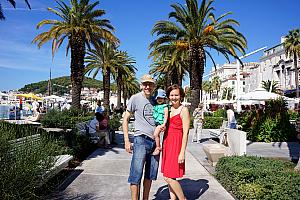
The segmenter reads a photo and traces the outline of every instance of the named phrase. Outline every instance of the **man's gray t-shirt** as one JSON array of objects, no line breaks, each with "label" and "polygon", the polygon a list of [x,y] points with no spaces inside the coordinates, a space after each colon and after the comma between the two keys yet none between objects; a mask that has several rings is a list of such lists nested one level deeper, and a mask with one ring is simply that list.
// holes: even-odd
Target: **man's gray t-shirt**
[{"label": "man's gray t-shirt", "polygon": [[132,96],[129,100],[127,105],[127,109],[130,113],[134,113],[135,121],[134,120],[135,132],[135,136],[143,134],[148,136],[152,138],[154,138],[153,134],[156,126],[155,127],[155,122],[153,116],[153,107],[154,103],[153,101],[146,98],[143,94],[143,91]]}]

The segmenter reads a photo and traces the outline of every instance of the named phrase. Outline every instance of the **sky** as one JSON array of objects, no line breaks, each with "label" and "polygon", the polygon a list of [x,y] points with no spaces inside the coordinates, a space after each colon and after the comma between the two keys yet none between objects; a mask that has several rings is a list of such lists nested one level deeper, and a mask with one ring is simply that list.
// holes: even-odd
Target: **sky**
[{"label": "sky", "polygon": [[[51,42],[48,42],[39,49],[36,44],[32,44],[33,38],[43,31],[48,30],[49,26],[39,30],[36,29],[37,22],[47,19],[56,19],[55,15],[47,11],[47,7],[53,8],[57,5],[54,0],[29,0],[32,8],[31,11],[27,8],[23,0],[16,0],[17,5],[17,9],[13,9],[11,5],[5,0],[0,0],[5,14],[6,20],[0,22],[0,91],[4,91],[14,89],[18,89],[27,84],[49,79],[50,67],[52,72],[52,78],[70,75],[70,55],[66,56],[66,42],[61,47],[52,59],[51,46]],[[101,0],[97,8],[107,11],[103,18],[108,19],[115,28],[115,35],[121,40],[120,49],[125,51],[136,60],[136,66],[138,70],[136,74],[138,79],[144,74],[149,72],[151,61],[148,57],[149,53],[148,45],[155,40],[155,36],[151,36],[151,31],[155,23],[160,20],[168,20],[168,16],[169,12],[173,11],[171,5],[175,3],[185,4],[185,0]],[[241,25],[236,29],[245,36],[248,42],[247,53],[266,46],[270,48],[280,43],[280,38],[288,33],[288,31],[296,28],[300,28],[300,12],[299,14],[300,0],[294,0],[278,1],[270,0],[215,0],[213,4],[215,16],[219,16],[227,12],[233,12],[229,17],[237,20]],[[264,52],[259,52],[245,59],[244,62],[258,62]],[[227,61],[226,59],[212,51],[215,62],[220,65]],[[212,65],[208,60],[204,75],[210,72]],[[99,74],[95,79],[102,80],[102,78]],[[188,77],[183,83],[188,85]],[[70,0],[63,0],[68,4]]]}]

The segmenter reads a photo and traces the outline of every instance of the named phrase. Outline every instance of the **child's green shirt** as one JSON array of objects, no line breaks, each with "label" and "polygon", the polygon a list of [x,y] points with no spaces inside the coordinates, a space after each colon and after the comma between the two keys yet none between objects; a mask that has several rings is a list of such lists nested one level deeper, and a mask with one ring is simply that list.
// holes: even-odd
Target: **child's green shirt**
[{"label": "child's green shirt", "polygon": [[156,122],[160,124],[163,124],[164,120],[164,108],[168,105],[166,104],[158,104],[154,106],[153,115],[153,117],[155,121]]}]

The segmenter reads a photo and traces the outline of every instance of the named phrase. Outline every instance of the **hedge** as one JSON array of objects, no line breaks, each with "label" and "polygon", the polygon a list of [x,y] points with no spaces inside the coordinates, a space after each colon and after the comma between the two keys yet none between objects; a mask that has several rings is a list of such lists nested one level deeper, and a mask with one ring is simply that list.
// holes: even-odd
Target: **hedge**
[{"label": "hedge", "polygon": [[300,200],[300,173],[293,171],[294,165],[293,163],[286,161],[258,157],[248,156],[236,157],[238,156],[234,156],[232,157],[224,157],[219,160],[216,167],[216,177],[219,181],[228,191],[232,192],[237,199],[244,200],[256,199],[259,200],[271,200],[275,199],[280,200]]}]

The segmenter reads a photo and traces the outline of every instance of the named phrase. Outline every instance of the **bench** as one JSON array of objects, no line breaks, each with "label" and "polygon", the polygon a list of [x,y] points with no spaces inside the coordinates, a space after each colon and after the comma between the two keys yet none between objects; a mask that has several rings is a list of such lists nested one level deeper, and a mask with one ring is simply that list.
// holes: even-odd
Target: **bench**
[{"label": "bench", "polygon": [[227,127],[227,121],[223,120],[222,124],[220,128],[221,129],[208,129],[209,132],[211,137],[216,138],[220,139],[218,140],[221,141],[221,138]]},{"label": "bench", "polygon": [[[33,135],[17,139],[9,141],[13,148],[10,152],[12,154],[16,154],[19,148],[36,147],[40,144],[41,140],[41,138],[40,134],[37,134]],[[43,179],[44,180],[48,180],[60,172],[66,167],[68,166],[69,162],[69,161],[73,159],[73,155],[69,155],[65,154],[67,155],[59,155],[54,157],[55,162],[52,168],[44,174],[42,175]]]},{"label": "bench", "polygon": [[246,154],[246,132],[236,129],[230,129],[226,128],[227,122],[228,121],[223,121],[223,123],[220,129],[210,129],[209,131],[210,135],[219,139],[219,143],[211,144],[203,144],[203,149],[207,156],[207,158],[209,162],[212,166],[215,166],[218,161],[220,157],[232,155],[236,155],[241,156]]}]

